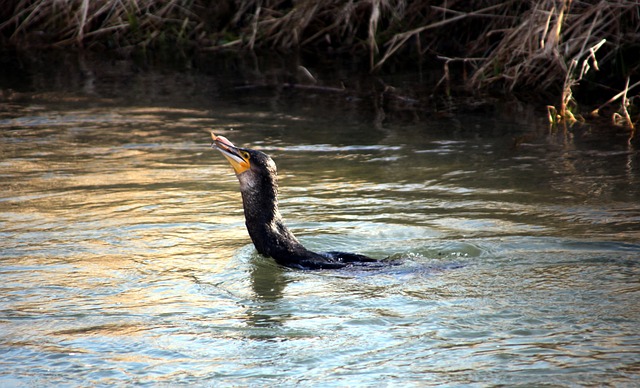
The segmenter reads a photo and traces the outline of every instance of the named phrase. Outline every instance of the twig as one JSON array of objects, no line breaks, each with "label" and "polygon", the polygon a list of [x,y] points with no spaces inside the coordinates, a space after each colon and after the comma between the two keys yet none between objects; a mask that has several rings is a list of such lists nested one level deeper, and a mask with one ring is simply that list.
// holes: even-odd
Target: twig
[{"label": "twig", "polygon": [[274,84],[268,83],[260,83],[238,86],[233,89],[240,90],[248,90],[260,88],[268,88],[279,87],[293,89],[305,90],[321,92],[344,93],[348,92],[348,90],[344,88],[316,85],[312,85],[293,83],[288,83],[283,83]]},{"label": "twig", "polygon": [[443,60],[447,62],[458,62],[460,61],[465,62],[480,61],[484,61],[488,60],[488,58],[478,57],[468,57],[470,58],[462,57],[451,57],[453,58],[438,55],[437,58],[441,60]]},{"label": "twig", "polygon": [[[431,6],[432,9],[443,12],[444,13],[449,13],[455,15],[467,15],[467,13],[450,9],[444,7],[436,6]],[[480,17],[496,18],[500,18],[501,20],[508,19],[516,19],[516,17],[507,15],[485,14],[481,14],[483,15],[476,15]]]},{"label": "twig", "polygon": [[89,4],[88,0],[83,0],[81,4],[80,13],[81,13],[80,18],[80,20],[77,32],[77,44],[81,46],[84,38],[84,33],[85,27],[87,20],[87,16],[89,8]]},{"label": "twig", "polygon": [[623,96],[622,99],[622,111],[628,126],[633,130],[635,130],[634,126],[627,109],[628,104],[627,95],[628,90],[629,86],[630,79],[628,76],[626,83]]},{"label": "twig", "polygon": [[621,97],[626,96],[627,92],[636,87],[640,85],[640,81],[638,81],[621,92],[612,97],[612,98],[600,106],[591,113],[595,115],[599,112],[599,110],[615,101]]},{"label": "twig", "polygon": [[372,6],[371,14],[369,19],[368,34],[369,57],[370,63],[370,68],[374,67],[375,54],[378,52],[378,47],[375,39],[375,35],[377,31],[377,28],[380,15],[379,0],[377,0],[372,2],[371,6]]},{"label": "twig", "polygon": [[248,45],[250,50],[254,50],[255,40],[257,35],[258,29],[258,22],[261,10],[261,6],[257,6],[256,9],[252,22],[252,27],[251,34]]}]

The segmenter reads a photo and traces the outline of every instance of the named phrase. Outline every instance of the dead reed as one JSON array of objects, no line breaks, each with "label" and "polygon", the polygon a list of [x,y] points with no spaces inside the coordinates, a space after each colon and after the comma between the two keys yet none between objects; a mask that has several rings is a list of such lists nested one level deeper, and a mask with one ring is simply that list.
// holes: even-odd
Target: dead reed
[{"label": "dead reed", "polygon": [[[112,49],[128,52],[138,48],[216,50],[222,48],[296,50],[339,53],[366,58],[372,72],[383,71],[391,62],[404,63],[429,58],[443,60],[447,71],[451,62],[461,62],[469,77],[464,78],[467,88],[477,91],[501,89],[507,92],[526,91],[550,99],[550,116],[554,122],[569,122],[580,119],[580,111],[574,94],[588,78],[590,84],[610,83],[631,78],[622,95],[606,104],[619,104],[618,122],[632,128],[638,119],[637,114],[630,113],[640,98],[637,93],[640,62],[640,0],[609,0],[591,1],[569,0],[451,0],[429,1],[387,0],[216,0],[18,0],[0,9],[0,43],[4,46],[28,47],[71,46],[92,49]],[[457,76],[448,70],[447,77]],[[607,74],[598,72],[607,68]]]},{"label": "dead reed", "polygon": [[[500,41],[474,73],[471,82],[475,87],[483,88],[492,83],[500,83],[510,90],[527,88],[534,91],[544,92],[549,91],[559,99],[552,107],[556,113],[553,121],[571,123],[579,119],[577,104],[572,93],[586,76],[596,80],[600,78],[606,80],[610,76],[596,74],[601,64],[610,63],[620,59],[619,55],[623,47],[638,47],[640,35],[640,1],[612,0],[595,2],[565,1],[538,1],[521,15],[523,21],[497,33],[502,35]],[[625,71],[631,73],[640,71],[640,64],[637,62]],[[634,126],[629,119],[629,127]]]},{"label": "dead reed", "polygon": [[0,13],[0,33],[2,33],[4,45],[33,48],[74,46],[84,48],[131,49],[137,47],[156,46],[163,41],[175,44],[189,44],[202,38],[196,33],[204,31],[198,12],[199,8],[193,1],[175,0],[164,1],[144,0],[19,0],[11,7],[5,7]]}]

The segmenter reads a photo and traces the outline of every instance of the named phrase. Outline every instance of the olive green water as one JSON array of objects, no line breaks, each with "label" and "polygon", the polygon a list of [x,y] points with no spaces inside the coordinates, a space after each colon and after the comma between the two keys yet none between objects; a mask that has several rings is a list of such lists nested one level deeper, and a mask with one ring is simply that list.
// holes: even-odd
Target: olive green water
[{"label": "olive green water", "polygon": [[[124,385],[268,386],[593,385],[635,386],[640,381],[640,157],[623,130],[604,128],[576,129],[567,133],[549,133],[540,116],[520,107],[503,107],[488,115],[457,114],[446,118],[400,119],[361,95],[253,87],[259,77],[226,65],[209,72],[145,69],[133,71],[127,61],[98,66],[73,61],[32,68],[12,67],[5,73],[0,113],[0,386],[101,386]],[[237,181],[224,157],[210,148],[205,128],[214,128],[238,145],[253,146],[270,154],[279,166],[281,212],[302,243],[315,250],[342,250],[401,260],[401,265],[369,271],[302,271],[285,269],[256,254],[246,233]],[[268,82],[278,81],[271,70],[254,70]]]}]

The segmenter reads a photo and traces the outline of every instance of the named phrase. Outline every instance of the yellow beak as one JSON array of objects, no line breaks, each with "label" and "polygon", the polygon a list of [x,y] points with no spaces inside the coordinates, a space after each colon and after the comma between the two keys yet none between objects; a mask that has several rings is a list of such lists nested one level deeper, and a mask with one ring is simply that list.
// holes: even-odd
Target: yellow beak
[{"label": "yellow beak", "polygon": [[236,174],[240,174],[246,171],[250,168],[250,153],[233,145],[229,140],[222,136],[217,136],[211,132],[212,140],[213,138],[212,148],[215,148],[221,152],[230,163]]}]

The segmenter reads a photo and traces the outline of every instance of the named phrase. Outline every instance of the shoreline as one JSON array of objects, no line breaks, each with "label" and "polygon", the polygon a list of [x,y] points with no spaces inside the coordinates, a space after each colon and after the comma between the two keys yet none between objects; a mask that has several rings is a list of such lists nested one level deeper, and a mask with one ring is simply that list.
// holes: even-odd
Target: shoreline
[{"label": "shoreline", "polygon": [[344,57],[357,58],[359,72],[378,75],[391,75],[399,68],[440,68],[441,76],[434,84],[422,83],[419,88],[433,88],[433,94],[444,100],[461,97],[482,99],[497,95],[533,103],[545,111],[551,125],[562,126],[585,121],[609,120],[615,125],[634,130],[640,117],[640,37],[639,3],[611,0],[594,4],[545,0],[534,2],[503,1],[498,3],[449,1],[443,6],[409,3],[403,0],[341,2],[337,1],[292,3],[271,1],[260,3],[251,0],[215,2],[170,0],[93,1],[73,0],[63,10],[46,0],[35,0],[30,2],[20,2],[0,12],[0,49],[24,52],[54,49],[104,53],[115,58],[164,57],[170,61],[208,53],[216,55],[229,51],[244,55],[266,51],[288,54],[311,55],[330,63]]}]

